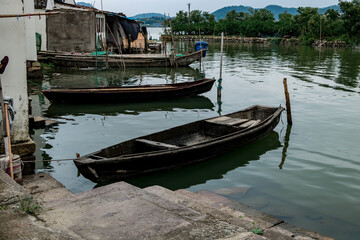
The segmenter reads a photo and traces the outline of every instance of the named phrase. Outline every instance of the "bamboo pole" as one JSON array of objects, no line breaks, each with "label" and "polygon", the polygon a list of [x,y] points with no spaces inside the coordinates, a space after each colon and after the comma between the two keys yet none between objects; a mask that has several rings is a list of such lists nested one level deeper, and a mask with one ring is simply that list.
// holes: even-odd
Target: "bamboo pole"
[{"label": "bamboo pole", "polygon": [[10,166],[10,175],[13,180],[14,178],[13,172],[12,157],[11,145],[10,128],[8,114],[7,108],[7,104],[4,104],[5,111],[6,123],[6,129],[8,149],[9,158]]},{"label": "bamboo pole", "polygon": [[47,15],[51,15],[60,14],[60,12],[47,12],[45,13],[36,13],[20,14],[6,14],[0,15],[0,18],[14,18],[23,17],[36,16]]},{"label": "bamboo pole", "polygon": [[290,100],[287,86],[287,78],[284,78],[283,80],[285,95],[286,103],[287,117],[287,121],[289,125],[292,125],[292,121],[291,110]]},{"label": "bamboo pole", "polygon": [[222,81],[222,70],[223,54],[223,48],[224,40],[223,42],[224,38],[224,34],[222,31],[221,36],[221,48],[220,65],[220,77],[218,81],[218,86],[217,95],[220,100],[221,97]]},{"label": "bamboo pole", "polygon": [[10,165],[10,171],[12,179],[13,179],[12,159],[11,153],[10,138],[9,132],[7,127],[8,123],[7,110],[7,104],[4,104],[4,100],[2,88],[1,74],[4,72],[8,63],[9,59],[6,55],[1,61],[0,64],[0,102],[1,106],[2,116],[4,135],[4,143],[5,153],[8,157],[9,155]]}]

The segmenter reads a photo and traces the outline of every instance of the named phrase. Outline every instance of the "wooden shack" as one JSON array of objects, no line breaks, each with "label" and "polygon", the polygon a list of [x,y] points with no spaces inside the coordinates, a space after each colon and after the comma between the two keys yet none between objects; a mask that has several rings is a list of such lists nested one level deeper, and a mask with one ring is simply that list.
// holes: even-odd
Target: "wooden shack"
[{"label": "wooden shack", "polygon": [[140,27],[140,22],[134,19],[128,18],[123,13],[116,13],[105,11],[101,11],[95,8],[86,6],[78,5],[55,1],[53,8],[48,10],[60,11],[60,14],[48,16],[46,22],[47,50],[52,51],[79,52],[110,51],[118,53],[144,52],[146,49],[146,29]]}]

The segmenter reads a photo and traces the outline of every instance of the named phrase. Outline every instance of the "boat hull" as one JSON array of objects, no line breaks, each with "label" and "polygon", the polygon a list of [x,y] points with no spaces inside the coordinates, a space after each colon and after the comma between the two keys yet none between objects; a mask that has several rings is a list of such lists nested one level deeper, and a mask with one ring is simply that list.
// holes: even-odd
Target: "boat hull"
[{"label": "boat hull", "polygon": [[[256,126],[234,132],[217,137],[208,139],[199,143],[192,144],[186,146],[156,151],[152,151],[135,154],[125,154],[97,160],[92,157],[96,155],[100,152],[113,151],[110,149],[105,149],[74,160],[74,162],[82,175],[94,182],[101,182],[116,181],[149,173],[174,169],[183,167],[198,162],[207,160],[244,146],[245,145],[258,140],[266,136],[276,127],[279,122],[283,108],[272,108],[273,114]],[[207,121],[202,120],[150,135],[141,137],[145,139],[159,138],[158,135],[165,140],[167,134],[172,135],[177,131],[180,136],[184,132],[188,133],[197,129]],[[135,139],[127,141],[124,145],[113,145],[117,148],[125,148],[129,144],[134,144]],[[215,135],[217,131],[224,131],[215,127],[212,131]],[[195,134],[192,138],[196,139],[200,137]],[[168,143],[162,146],[168,148]]]},{"label": "boat hull", "polygon": [[151,54],[134,54],[112,55],[105,56],[103,55],[95,56],[87,54],[80,54],[74,55],[66,53],[50,53],[45,52],[41,54],[39,58],[41,61],[53,63],[56,67],[75,68],[99,68],[103,67],[118,68],[122,68],[159,67],[183,67],[188,66],[201,58],[202,50],[194,52],[180,55],[173,57],[169,55]]},{"label": "boat hull", "polygon": [[152,101],[170,99],[175,99],[180,97],[191,96],[210,91],[216,79],[202,79],[188,82],[173,84],[153,85],[143,85],[126,87],[104,88],[94,88],[62,89],[42,90],[43,94],[53,103],[111,103],[134,102]]}]

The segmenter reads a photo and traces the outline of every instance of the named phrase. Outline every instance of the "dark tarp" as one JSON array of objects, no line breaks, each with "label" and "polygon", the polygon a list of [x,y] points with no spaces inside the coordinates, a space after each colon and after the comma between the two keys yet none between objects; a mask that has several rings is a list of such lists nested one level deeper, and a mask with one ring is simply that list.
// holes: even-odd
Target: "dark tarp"
[{"label": "dark tarp", "polygon": [[129,19],[122,18],[121,17],[120,22],[124,30],[127,35],[130,35],[130,39],[131,41],[135,41],[137,38],[140,31],[141,33],[140,26],[137,22],[128,20]]}]

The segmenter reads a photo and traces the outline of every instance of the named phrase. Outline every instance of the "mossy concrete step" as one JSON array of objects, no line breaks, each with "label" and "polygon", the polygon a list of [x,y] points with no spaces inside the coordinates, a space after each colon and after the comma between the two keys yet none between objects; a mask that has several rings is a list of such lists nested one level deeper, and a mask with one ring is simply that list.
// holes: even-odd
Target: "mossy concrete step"
[{"label": "mossy concrete step", "polygon": [[[187,207],[230,223],[234,225],[239,226],[249,231],[253,230],[257,228],[263,231],[262,239],[293,239],[301,240],[320,239],[327,240],[332,239],[309,230],[295,227],[287,223],[282,220],[267,214],[261,212],[246,205],[227,198],[215,193],[207,191],[192,192],[182,189],[174,192],[158,186],[153,186],[145,189],[145,190],[158,195],[164,198]],[[245,233],[241,233],[224,239],[247,239]],[[252,239],[255,236],[251,236]]]}]

